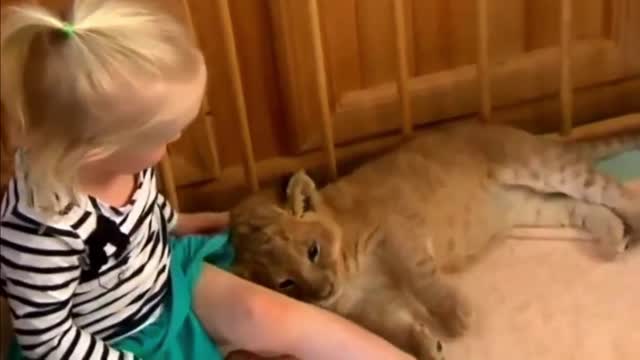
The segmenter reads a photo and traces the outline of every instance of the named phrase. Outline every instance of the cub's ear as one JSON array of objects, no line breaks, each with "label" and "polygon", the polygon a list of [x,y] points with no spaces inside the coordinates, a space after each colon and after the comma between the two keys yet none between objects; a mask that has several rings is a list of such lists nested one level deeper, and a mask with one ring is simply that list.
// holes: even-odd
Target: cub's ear
[{"label": "cub's ear", "polygon": [[277,224],[282,216],[288,214],[288,210],[278,205],[275,194],[270,192],[262,192],[253,195],[241,202],[231,209],[230,214],[230,229],[232,241],[237,244],[247,241],[253,244],[258,241],[263,241],[261,234],[263,230],[274,224]]},{"label": "cub's ear", "polygon": [[297,217],[301,217],[307,212],[314,211],[318,208],[320,199],[318,191],[314,182],[305,172],[304,170],[300,170],[291,177],[287,185],[286,191],[287,203],[290,211]]}]

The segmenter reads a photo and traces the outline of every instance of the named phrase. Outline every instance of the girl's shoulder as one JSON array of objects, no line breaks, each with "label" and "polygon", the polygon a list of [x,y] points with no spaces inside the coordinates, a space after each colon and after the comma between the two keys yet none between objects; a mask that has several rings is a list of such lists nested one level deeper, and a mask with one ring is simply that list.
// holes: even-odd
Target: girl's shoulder
[{"label": "girl's shoulder", "polygon": [[28,186],[20,175],[16,174],[9,182],[0,204],[0,225],[7,231],[19,232],[26,235],[51,236],[73,240],[81,240],[88,229],[95,224],[95,219],[90,212],[86,210],[86,204],[80,204],[66,207],[64,211],[54,214],[45,214],[34,207]]}]

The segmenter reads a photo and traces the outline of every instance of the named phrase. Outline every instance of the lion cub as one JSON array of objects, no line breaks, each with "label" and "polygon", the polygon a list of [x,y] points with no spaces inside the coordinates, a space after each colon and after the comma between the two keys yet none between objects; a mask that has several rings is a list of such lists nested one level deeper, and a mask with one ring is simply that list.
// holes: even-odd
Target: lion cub
[{"label": "lion cub", "polygon": [[468,326],[471,311],[464,297],[438,275],[440,271],[459,268],[487,248],[502,233],[516,226],[574,226],[593,233],[604,255],[611,257],[625,250],[631,238],[637,239],[640,232],[640,199],[617,182],[597,172],[591,165],[592,159],[640,145],[639,134],[595,144],[564,144],[511,128],[495,125],[466,124],[445,126],[418,138],[387,155],[370,162],[348,175],[318,191],[311,179],[301,171],[290,180],[285,200],[266,193],[252,197],[232,211],[232,240],[237,250],[236,272],[248,279],[301,300],[313,303],[336,312],[371,330],[421,360],[442,358],[442,345],[431,333],[437,329],[452,337],[462,334]]}]

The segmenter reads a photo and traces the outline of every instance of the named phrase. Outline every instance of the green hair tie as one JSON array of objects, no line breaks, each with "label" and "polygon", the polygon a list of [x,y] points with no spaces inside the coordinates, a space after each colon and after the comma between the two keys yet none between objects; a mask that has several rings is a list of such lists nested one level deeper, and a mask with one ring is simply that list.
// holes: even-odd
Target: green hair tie
[{"label": "green hair tie", "polygon": [[76,35],[76,30],[74,25],[70,23],[66,22],[64,22],[62,27],[61,30],[65,35],[68,38],[70,38]]}]

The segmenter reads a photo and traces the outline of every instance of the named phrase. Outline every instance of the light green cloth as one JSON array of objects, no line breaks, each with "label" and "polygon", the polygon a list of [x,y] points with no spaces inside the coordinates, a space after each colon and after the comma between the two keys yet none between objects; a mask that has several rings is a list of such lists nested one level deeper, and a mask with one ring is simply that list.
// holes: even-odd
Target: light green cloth
[{"label": "light green cloth", "polygon": [[635,179],[640,179],[640,150],[635,150],[620,154],[606,160],[602,161],[597,164],[598,169],[623,181],[627,181]]},{"label": "light green cloth", "polygon": [[[234,258],[234,252],[229,240],[228,232],[211,236],[187,236],[170,240],[171,261],[170,272],[171,290],[165,301],[165,310],[156,321],[136,333],[121,340],[111,345],[115,348],[133,353],[138,357],[144,360],[191,360],[195,359],[222,360],[222,356],[214,342],[210,338],[192,310],[192,293],[201,274],[204,262],[210,263],[224,269],[228,269]],[[20,360],[24,359],[17,344],[13,343],[8,360]]]}]

